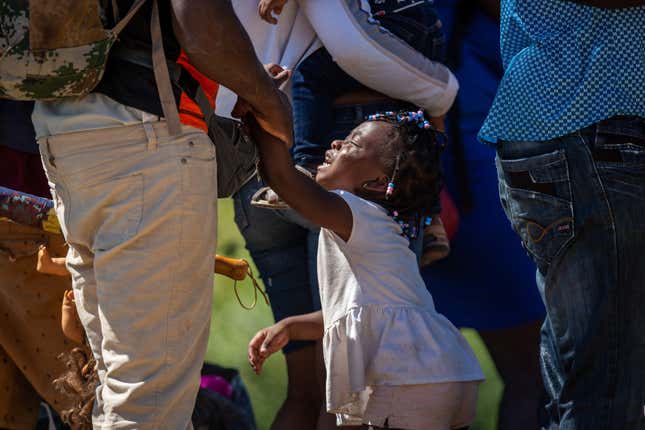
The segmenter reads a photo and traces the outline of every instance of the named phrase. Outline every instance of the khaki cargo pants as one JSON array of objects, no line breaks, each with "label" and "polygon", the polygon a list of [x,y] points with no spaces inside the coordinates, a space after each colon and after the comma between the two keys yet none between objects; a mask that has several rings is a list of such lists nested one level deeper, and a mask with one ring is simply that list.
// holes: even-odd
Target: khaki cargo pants
[{"label": "khaki cargo pants", "polygon": [[179,136],[169,137],[165,123],[159,122],[64,134],[39,140],[41,154],[56,206],[56,212],[69,247],[67,265],[71,273],[78,313],[97,361],[100,384],[93,413],[94,429],[191,429],[190,419],[199,385],[200,372],[207,346],[212,304],[213,272],[213,256],[216,243],[216,171],[215,148],[205,132],[187,126]]},{"label": "khaki cargo pants", "polygon": [[71,279],[41,274],[36,271],[37,251],[40,244],[46,244],[53,256],[64,256],[67,251],[62,236],[44,232],[33,228],[19,225],[0,218],[0,428],[23,430],[35,428],[41,397],[59,412],[72,406],[68,398],[54,390],[51,382],[65,371],[63,363],[57,360],[57,356],[77,345],[65,339],[60,327],[62,297],[65,290],[71,288]]}]

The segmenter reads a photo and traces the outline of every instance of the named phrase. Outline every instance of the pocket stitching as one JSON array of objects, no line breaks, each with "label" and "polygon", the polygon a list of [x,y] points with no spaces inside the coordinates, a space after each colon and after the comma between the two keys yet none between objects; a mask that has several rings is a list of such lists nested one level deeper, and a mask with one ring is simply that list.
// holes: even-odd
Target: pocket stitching
[{"label": "pocket stitching", "polygon": [[[136,217],[128,218],[128,222],[135,221],[132,228],[117,242],[103,247],[98,246],[97,241],[95,236],[93,249],[97,251],[105,251],[113,248],[131,239],[138,234],[143,221],[144,201],[145,179],[143,173],[135,173],[137,174],[127,175],[117,178],[112,179],[109,181],[113,181],[126,179],[137,180],[138,189],[137,198],[139,203]],[[66,211],[65,215],[66,219],[69,211]]]},{"label": "pocket stitching", "polygon": [[545,159],[553,158],[553,160],[549,160],[546,165],[541,165],[538,167],[545,167],[561,161],[566,161],[566,155],[564,149],[559,149],[549,153],[515,159],[500,159],[501,166],[504,171],[519,172],[525,171],[529,172],[536,167],[527,167],[524,165],[535,157],[541,157]]},{"label": "pocket stitching", "polygon": [[[508,208],[511,215],[511,223],[514,229],[518,234],[527,252],[537,260],[549,264],[561,254],[565,248],[575,237],[575,221],[573,205],[573,194],[571,188],[570,173],[567,159],[564,150],[558,150],[559,154],[559,159],[549,163],[549,165],[563,160],[565,163],[565,168],[566,178],[559,182],[567,182],[567,189],[570,200],[530,190],[510,187],[504,179],[504,186],[510,198],[512,192],[519,194],[523,194],[531,199],[537,198],[547,204],[550,200],[565,205],[568,209],[570,217],[561,217],[547,226],[546,228],[533,220],[529,220],[518,215],[514,205],[510,204]],[[527,227],[531,222],[545,230],[545,234],[551,227],[556,225],[564,220],[568,220],[571,224],[571,232],[564,242],[559,246],[551,256],[548,255],[542,256],[530,247],[528,242],[535,245],[536,243]],[[522,220],[525,224],[521,230],[518,220]],[[500,158],[502,170],[504,170],[504,160]],[[526,230],[526,234],[527,240],[524,239],[523,230]],[[531,168],[522,170],[530,172]],[[532,157],[527,157],[521,160],[524,160]]]}]

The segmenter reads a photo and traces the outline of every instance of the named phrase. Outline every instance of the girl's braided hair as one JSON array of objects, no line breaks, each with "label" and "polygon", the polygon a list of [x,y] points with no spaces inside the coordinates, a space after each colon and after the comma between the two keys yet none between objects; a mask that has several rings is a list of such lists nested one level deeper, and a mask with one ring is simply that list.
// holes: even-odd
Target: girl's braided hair
[{"label": "girl's braided hair", "polygon": [[443,186],[441,160],[441,155],[446,143],[446,138],[445,134],[437,130],[425,119],[423,110],[415,112],[404,111],[380,113],[368,116],[367,121],[383,121],[393,125],[388,145],[384,146],[384,151],[381,157],[385,172],[390,172],[388,189],[378,202],[388,209],[399,219],[415,223],[422,216],[430,215],[430,211],[438,206],[440,192]]}]

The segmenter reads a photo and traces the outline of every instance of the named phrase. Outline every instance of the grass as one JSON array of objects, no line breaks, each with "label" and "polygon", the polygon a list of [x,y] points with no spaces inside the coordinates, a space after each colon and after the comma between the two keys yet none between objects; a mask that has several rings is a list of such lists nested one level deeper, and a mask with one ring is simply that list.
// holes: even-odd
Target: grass
[{"label": "grass", "polygon": [[[259,430],[267,430],[286,393],[286,367],[282,354],[277,354],[268,360],[261,376],[255,376],[246,361],[246,345],[257,330],[273,322],[270,308],[260,297],[256,308],[251,311],[243,310],[237,301],[233,289],[233,281],[217,275],[215,283],[211,333],[207,354],[207,360],[222,365],[239,369],[251,397]],[[476,332],[472,330],[464,330],[464,334],[476,353],[485,372],[486,380],[481,387],[476,421],[470,430],[494,430],[497,417],[497,410],[503,386],[485,347]],[[231,200],[225,199],[219,201],[218,253],[231,257],[243,258],[252,263],[249,255],[244,246],[244,242],[233,221],[233,208]],[[240,295],[245,304],[250,304],[253,299],[252,289],[249,282],[245,282],[240,285]]]}]

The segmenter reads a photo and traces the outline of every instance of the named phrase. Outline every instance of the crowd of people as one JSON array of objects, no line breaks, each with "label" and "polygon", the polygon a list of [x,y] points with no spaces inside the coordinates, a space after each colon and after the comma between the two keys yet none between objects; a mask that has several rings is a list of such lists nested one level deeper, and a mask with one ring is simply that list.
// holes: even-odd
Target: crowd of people
[{"label": "crowd of people", "polygon": [[504,382],[498,429],[597,430],[645,429],[645,351],[642,344],[645,230],[640,214],[645,201],[645,46],[645,6],[641,0],[361,0],[116,0],[75,2],[5,3],[0,11],[0,186],[12,198],[0,199],[0,388],[0,429],[35,428],[40,397],[74,429],[200,429],[206,414],[225,428],[255,428],[239,417],[237,427],[216,416],[235,415],[221,403],[199,402],[202,390],[209,387],[234,399],[235,376],[205,378],[204,356],[209,335],[218,196],[234,198],[235,221],[264,282],[275,321],[248,341],[248,362],[259,375],[267,357],[282,350],[288,365],[287,397],[269,427],[274,430],[350,428],[428,430],[467,429],[474,421],[482,369],[458,327],[478,329]]}]

